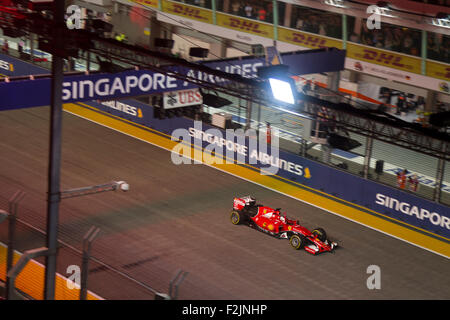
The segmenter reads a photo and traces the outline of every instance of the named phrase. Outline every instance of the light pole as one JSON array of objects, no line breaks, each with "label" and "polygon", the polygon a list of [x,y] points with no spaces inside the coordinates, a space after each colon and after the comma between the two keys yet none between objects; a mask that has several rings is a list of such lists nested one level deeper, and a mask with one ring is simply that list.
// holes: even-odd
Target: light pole
[{"label": "light pole", "polygon": [[110,191],[115,191],[119,189],[125,192],[129,190],[129,184],[124,181],[113,181],[108,183],[92,186],[78,188],[66,190],[61,192],[60,195],[61,199],[65,199],[70,198],[94,194]]},{"label": "light pole", "polygon": [[48,251],[45,260],[45,275],[44,300],[54,300],[55,292],[56,256],[57,256],[58,238],[59,205],[60,201],[60,175],[61,153],[62,113],[62,93],[63,71],[63,59],[61,54],[64,42],[62,35],[62,31],[65,26],[64,18],[65,8],[65,1],[54,1],[53,16],[54,21],[53,38],[52,69],[51,91],[50,132],[49,165],[48,174],[47,215],[47,231],[46,244]]}]

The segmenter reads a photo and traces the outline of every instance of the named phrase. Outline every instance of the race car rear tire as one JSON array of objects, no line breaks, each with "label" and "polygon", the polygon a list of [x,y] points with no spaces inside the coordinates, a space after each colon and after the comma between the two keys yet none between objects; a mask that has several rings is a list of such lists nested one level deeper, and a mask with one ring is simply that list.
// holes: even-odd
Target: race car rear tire
[{"label": "race car rear tire", "polygon": [[294,249],[298,250],[302,248],[304,248],[303,247],[305,243],[305,238],[301,235],[300,235],[295,234],[290,237],[289,241],[291,245]]},{"label": "race car rear tire", "polygon": [[313,236],[314,235],[317,235],[318,239],[323,242],[327,239],[327,235],[324,229],[322,228],[317,228],[312,231]]},{"label": "race car rear tire", "polygon": [[244,218],[242,214],[235,210],[234,209],[231,213],[230,218],[232,224],[237,225],[243,222]]}]

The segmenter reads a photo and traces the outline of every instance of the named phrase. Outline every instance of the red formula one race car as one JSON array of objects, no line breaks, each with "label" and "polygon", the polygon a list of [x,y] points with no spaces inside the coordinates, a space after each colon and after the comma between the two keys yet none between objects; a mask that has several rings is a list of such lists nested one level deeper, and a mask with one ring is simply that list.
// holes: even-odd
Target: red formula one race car
[{"label": "red formula one race car", "polygon": [[330,242],[327,238],[326,232],[321,228],[317,228],[311,231],[300,225],[298,221],[288,219],[286,214],[282,215],[279,209],[275,209],[265,206],[256,204],[256,200],[250,196],[246,196],[241,198],[234,198],[233,209],[230,216],[231,222],[235,225],[241,224],[246,224],[280,239],[288,239],[292,247],[297,250],[304,248],[308,252],[314,254],[325,252],[332,252],[337,245],[335,242]]}]

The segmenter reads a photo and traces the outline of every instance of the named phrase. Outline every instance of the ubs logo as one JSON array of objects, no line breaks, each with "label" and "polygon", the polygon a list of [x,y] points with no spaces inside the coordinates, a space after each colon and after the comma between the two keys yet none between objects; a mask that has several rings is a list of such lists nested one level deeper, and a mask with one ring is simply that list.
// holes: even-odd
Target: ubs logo
[{"label": "ubs logo", "polygon": [[177,4],[173,4],[173,13],[181,15],[198,19],[203,20],[207,20],[207,18],[201,16],[200,14],[200,10],[195,8],[191,8],[186,6],[184,6]]},{"label": "ubs logo", "polygon": [[259,29],[260,25],[254,22],[250,21],[242,20],[230,17],[229,20],[229,25],[230,27],[239,29],[245,31],[249,31],[249,32],[261,34],[265,32]]}]

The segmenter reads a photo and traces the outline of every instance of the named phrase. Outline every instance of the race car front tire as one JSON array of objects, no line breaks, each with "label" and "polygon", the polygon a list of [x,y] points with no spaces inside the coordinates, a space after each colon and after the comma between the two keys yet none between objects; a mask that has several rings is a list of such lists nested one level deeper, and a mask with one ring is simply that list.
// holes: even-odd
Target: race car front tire
[{"label": "race car front tire", "polygon": [[313,236],[314,235],[317,235],[318,239],[323,242],[327,239],[327,235],[324,229],[322,228],[317,228],[312,231]]},{"label": "race car front tire", "polygon": [[298,250],[302,248],[304,248],[303,247],[305,243],[305,238],[301,235],[294,234],[290,237],[289,241],[291,245],[294,249]]},{"label": "race car front tire", "polygon": [[243,222],[244,218],[242,215],[242,214],[235,210],[234,209],[231,213],[230,218],[232,224],[237,225]]}]

